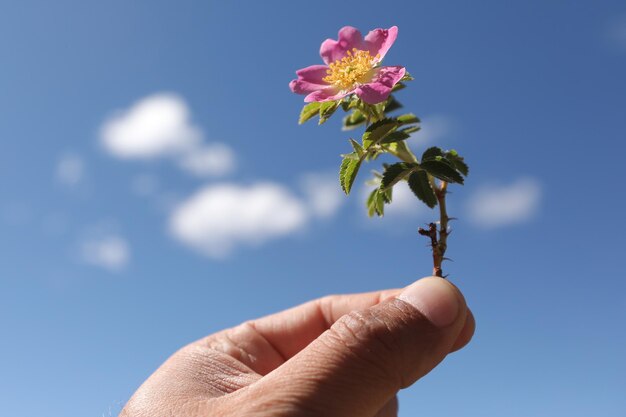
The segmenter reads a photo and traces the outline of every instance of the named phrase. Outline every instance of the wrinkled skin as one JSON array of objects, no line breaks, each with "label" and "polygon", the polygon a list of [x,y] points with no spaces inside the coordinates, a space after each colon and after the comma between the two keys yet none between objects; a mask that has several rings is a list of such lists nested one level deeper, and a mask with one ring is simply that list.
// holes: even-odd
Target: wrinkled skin
[{"label": "wrinkled skin", "polygon": [[204,338],[182,348],[166,361],[136,392],[121,413],[122,417],[156,417],[165,416],[188,417],[211,416],[363,416],[380,417],[396,416],[398,411],[397,392],[425,375],[450,353],[467,345],[474,332],[474,319],[458,289],[442,278],[429,277],[418,281],[404,290],[388,290],[369,293],[326,297],[267,317],[247,322]]}]

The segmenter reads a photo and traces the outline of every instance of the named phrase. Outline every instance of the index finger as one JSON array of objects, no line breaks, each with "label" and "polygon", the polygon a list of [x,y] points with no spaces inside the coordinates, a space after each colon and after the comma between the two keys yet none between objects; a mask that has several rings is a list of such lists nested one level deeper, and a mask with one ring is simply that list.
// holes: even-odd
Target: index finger
[{"label": "index finger", "polygon": [[326,331],[342,316],[352,311],[369,308],[400,293],[401,289],[389,289],[373,292],[343,295],[332,295],[317,299],[287,310],[252,321],[248,323],[274,347],[285,360],[289,359]]}]

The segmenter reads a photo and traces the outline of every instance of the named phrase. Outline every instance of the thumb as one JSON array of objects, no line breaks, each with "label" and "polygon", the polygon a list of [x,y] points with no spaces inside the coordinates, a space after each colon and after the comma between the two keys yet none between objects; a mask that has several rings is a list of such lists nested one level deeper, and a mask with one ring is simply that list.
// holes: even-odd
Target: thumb
[{"label": "thumb", "polygon": [[274,392],[277,401],[293,409],[307,410],[312,415],[337,416],[373,416],[390,401],[399,390],[412,384],[440,363],[451,350],[463,328],[467,314],[467,308],[463,297],[456,287],[443,278],[432,277],[419,280],[405,289],[397,296],[365,310],[351,312],[338,320],[333,326],[291,359],[258,382],[257,389]]}]

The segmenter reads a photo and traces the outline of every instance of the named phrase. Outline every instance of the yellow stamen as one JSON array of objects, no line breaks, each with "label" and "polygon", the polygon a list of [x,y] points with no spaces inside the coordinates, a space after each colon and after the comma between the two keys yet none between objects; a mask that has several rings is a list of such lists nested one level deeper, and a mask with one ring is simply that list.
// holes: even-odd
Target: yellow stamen
[{"label": "yellow stamen", "polygon": [[370,81],[371,76],[370,72],[377,63],[379,59],[379,55],[372,57],[369,51],[359,50],[353,47],[352,51],[347,51],[347,55],[341,59],[329,64],[328,74],[323,80],[338,87],[342,90],[349,90],[363,83]]}]

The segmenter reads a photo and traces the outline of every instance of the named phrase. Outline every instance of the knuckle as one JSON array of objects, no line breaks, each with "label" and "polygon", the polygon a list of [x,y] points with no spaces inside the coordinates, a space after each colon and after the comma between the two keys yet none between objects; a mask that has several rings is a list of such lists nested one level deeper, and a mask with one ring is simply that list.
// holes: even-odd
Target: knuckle
[{"label": "knuckle", "polygon": [[376,308],[354,311],[344,316],[335,323],[330,330],[332,339],[339,344],[354,358],[361,362],[366,362],[372,368],[379,371],[378,376],[402,384],[402,359],[407,353],[407,347],[411,346],[407,339],[409,334],[413,333],[408,325],[412,321],[414,313],[405,308],[402,304],[389,302],[382,308]]}]

